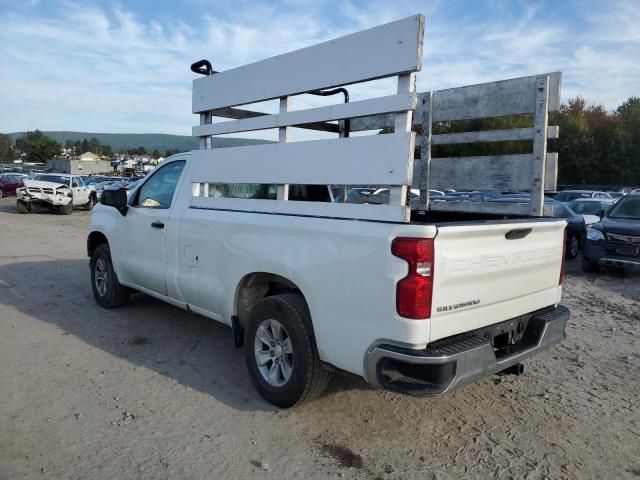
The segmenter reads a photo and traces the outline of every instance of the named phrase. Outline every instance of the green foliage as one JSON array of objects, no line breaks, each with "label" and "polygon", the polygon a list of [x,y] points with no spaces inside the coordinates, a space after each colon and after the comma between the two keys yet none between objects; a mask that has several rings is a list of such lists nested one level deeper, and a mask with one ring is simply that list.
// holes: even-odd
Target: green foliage
[{"label": "green foliage", "polygon": [[55,141],[51,139],[38,130],[31,132],[26,132],[20,139],[16,140],[16,148],[21,152],[26,154],[26,161],[44,163],[48,160],[60,154],[61,146]]},{"label": "green foliage", "polygon": [[14,155],[15,155],[13,146],[13,142],[12,138],[8,135],[4,134],[0,134],[0,163],[11,163],[14,159]]},{"label": "green foliage", "polygon": [[144,155],[146,154],[146,150],[144,147],[140,146],[139,147],[130,149],[129,149],[125,152],[130,155],[137,155],[139,156]]},{"label": "green foliage", "polygon": [[560,127],[560,137],[556,143],[559,154],[559,183],[578,184],[582,183],[620,185],[640,185],[640,98],[632,97],[625,102],[613,113],[608,113],[602,105],[590,105],[582,97],[576,97],[561,107],[550,123],[557,123]]}]

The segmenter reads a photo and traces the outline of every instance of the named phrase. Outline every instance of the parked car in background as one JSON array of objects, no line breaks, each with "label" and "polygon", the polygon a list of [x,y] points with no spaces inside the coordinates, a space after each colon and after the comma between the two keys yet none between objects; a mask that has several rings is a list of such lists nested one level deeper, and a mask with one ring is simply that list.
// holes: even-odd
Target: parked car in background
[{"label": "parked car in background", "polygon": [[16,193],[17,188],[23,186],[23,180],[28,176],[20,174],[0,174],[0,198],[7,195]]},{"label": "parked car in background", "polygon": [[612,206],[615,202],[613,199],[581,198],[580,198],[567,203],[567,206],[574,212],[582,215],[587,226],[600,222],[599,212],[605,211]]},{"label": "parked car in background", "polygon": [[616,200],[625,196],[626,194],[627,193],[619,192],[609,192],[612,198],[612,199]]},{"label": "parked car in background", "polygon": [[601,266],[609,266],[627,268],[640,269],[640,192],[636,193],[630,193],[615,203],[606,213],[602,212],[602,220],[588,230],[583,252],[582,267],[585,272],[597,272]]},{"label": "parked car in background", "polygon": [[608,199],[612,198],[610,193],[602,191],[578,190],[565,190],[559,192],[553,197],[555,201],[564,202],[568,202],[580,198],[587,198]]}]

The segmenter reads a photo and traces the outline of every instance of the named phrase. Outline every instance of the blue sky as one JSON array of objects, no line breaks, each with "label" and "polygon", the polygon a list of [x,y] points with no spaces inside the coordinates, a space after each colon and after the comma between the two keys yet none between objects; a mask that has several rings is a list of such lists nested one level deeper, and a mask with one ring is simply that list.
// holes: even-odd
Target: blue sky
[{"label": "blue sky", "polygon": [[[356,0],[348,1],[302,0],[267,1],[245,0],[191,0],[122,2],[57,0],[0,0],[0,132],[32,129],[107,132],[156,132],[189,134],[197,119],[190,112],[191,79],[190,63],[201,58],[211,59],[216,69],[223,70],[417,13],[426,14],[424,65],[418,76],[418,90],[437,89],[559,70],[563,71],[563,100],[579,94],[612,110],[629,96],[640,95],[640,4],[637,0],[585,1],[462,1]],[[357,93],[363,96],[377,91],[372,87]]]}]

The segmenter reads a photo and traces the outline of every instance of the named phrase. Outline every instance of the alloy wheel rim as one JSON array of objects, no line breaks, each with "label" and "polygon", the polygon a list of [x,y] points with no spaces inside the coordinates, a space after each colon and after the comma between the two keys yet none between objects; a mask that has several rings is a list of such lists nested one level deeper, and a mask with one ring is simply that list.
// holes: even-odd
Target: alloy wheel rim
[{"label": "alloy wheel rim", "polygon": [[286,384],[291,377],[293,369],[293,353],[291,340],[284,326],[278,321],[274,319],[268,319],[261,322],[256,332],[254,339],[254,351],[256,363],[263,378],[269,385],[276,387],[280,387]]},{"label": "alloy wheel rim", "polygon": [[95,271],[95,284],[97,292],[101,297],[105,296],[108,288],[108,273],[105,260],[103,258],[99,258],[96,262]]}]

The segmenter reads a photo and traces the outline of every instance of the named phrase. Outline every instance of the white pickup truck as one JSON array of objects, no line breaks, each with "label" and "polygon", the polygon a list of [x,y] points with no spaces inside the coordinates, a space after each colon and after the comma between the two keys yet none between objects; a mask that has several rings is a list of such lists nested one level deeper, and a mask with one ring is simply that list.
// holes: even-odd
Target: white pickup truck
[{"label": "white pickup truck", "polygon": [[[263,398],[284,408],[321,395],[333,370],[343,370],[362,377],[372,385],[412,395],[440,394],[478,378],[503,371],[521,371],[521,361],[562,340],[570,311],[561,305],[565,221],[513,210],[514,203],[460,204],[442,212],[440,202],[428,203],[429,178],[432,188],[459,182],[451,174],[440,180],[436,171],[427,169],[413,176],[414,137],[411,128],[416,95],[405,80],[421,67],[415,58],[407,68],[405,49],[421,58],[423,16],[417,16],[220,74],[210,71],[194,82],[194,112],[201,114],[201,125],[194,128],[203,149],[171,157],[149,174],[129,197],[124,190],[106,190],[92,214],[87,243],[95,301],[107,308],[123,306],[132,292],[143,292],[178,307],[232,326],[236,346],[244,346],[249,375]],[[367,100],[291,112],[287,108],[287,97],[385,75],[399,74],[399,98],[378,103]],[[390,185],[390,204],[376,205],[332,201],[327,185]],[[279,127],[280,143],[217,149],[209,149],[211,134]],[[289,143],[289,128],[294,125],[319,130],[338,127],[341,138]],[[351,128],[365,131],[390,113],[396,130],[391,134],[347,137],[343,120],[351,119]],[[270,115],[234,108],[240,105],[280,97],[281,113]],[[326,54],[347,55],[351,69],[337,69],[336,78],[323,77],[332,61]],[[426,209],[410,211],[408,193],[416,179]],[[294,67],[307,73],[294,80],[272,81]],[[429,92],[428,115],[438,116],[437,92]],[[255,93],[242,82],[245,77],[262,79]],[[211,116],[238,118],[228,122],[210,123]],[[533,99],[539,90],[530,80],[517,80],[532,88]],[[372,57],[383,68],[382,72],[369,68]],[[498,93],[510,96],[509,81]],[[383,54],[371,57],[366,47]],[[477,93],[488,94],[486,84]],[[484,182],[477,174],[471,181]],[[406,170],[398,178],[395,169]]]},{"label": "white pickup truck", "polygon": [[98,200],[94,189],[85,185],[84,181],[81,176],[66,174],[50,173],[38,175],[34,180],[24,180],[24,186],[16,189],[17,201],[17,209],[19,213],[26,214],[30,212],[34,204],[57,210],[66,215],[72,214],[74,207],[82,207],[91,210]]}]

